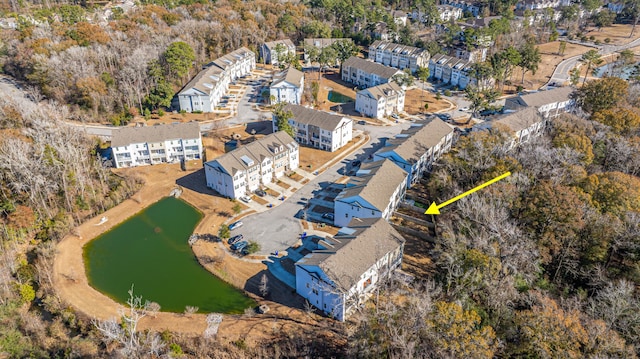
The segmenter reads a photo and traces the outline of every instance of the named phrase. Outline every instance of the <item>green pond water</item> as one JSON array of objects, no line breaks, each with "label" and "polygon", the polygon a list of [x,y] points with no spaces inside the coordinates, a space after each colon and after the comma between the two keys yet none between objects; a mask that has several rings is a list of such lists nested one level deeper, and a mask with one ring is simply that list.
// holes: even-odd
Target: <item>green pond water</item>
[{"label": "green pond water", "polygon": [[201,213],[184,201],[171,197],[167,197],[154,204],[84,246],[84,258],[89,283],[95,288],[120,303],[125,303],[128,298],[128,293],[133,283],[135,295],[147,300],[159,303],[162,311],[175,312],[183,312],[186,306],[198,306],[200,312],[241,313],[247,307],[254,306],[255,302],[238,290],[201,267],[188,244],[188,239],[196,225],[202,217]]},{"label": "green pond water", "polygon": [[333,91],[329,91],[328,94],[328,100],[335,103],[345,103],[354,102],[353,98],[349,97],[338,92]]}]

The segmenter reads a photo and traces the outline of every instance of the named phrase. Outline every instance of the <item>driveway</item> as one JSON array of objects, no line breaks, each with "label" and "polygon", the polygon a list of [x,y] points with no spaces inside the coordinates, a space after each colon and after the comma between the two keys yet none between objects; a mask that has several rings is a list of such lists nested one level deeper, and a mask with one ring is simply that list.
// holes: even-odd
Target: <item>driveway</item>
[{"label": "driveway", "polygon": [[392,126],[354,125],[354,129],[358,129],[368,132],[370,139],[362,148],[320,174],[289,197],[281,204],[265,212],[252,215],[242,219],[244,225],[232,234],[243,234],[246,240],[253,240],[258,242],[261,247],[260,254],[268,255],[277,251],[282,252],[297,242],[304,231],[300,221],[296,216],[304,209],[306,204],[326,187],[331,185],[344,175],[345,166],[349,166],[352,161],[356,159],[367,162],[369,155],[382,146],[380,139],[392,137],[411,125],[408,123]]}]

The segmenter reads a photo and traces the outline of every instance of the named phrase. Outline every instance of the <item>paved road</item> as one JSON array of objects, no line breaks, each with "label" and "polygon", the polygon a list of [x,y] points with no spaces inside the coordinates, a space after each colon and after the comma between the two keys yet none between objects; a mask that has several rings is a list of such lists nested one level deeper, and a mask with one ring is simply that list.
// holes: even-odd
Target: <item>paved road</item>
[{"label": "paved road", "polygon": [[314,197],[314,193],[339,179],[344,173],[344,167],[349,164],[355,159],[365,160],[382,145],[380,139],[392,137],[410,126],[409,122],[392,126],[355,125],[355,129],[360,129],[369,133],[370,141],[359,150],[348,156],[344,160],[328,169],[309,182],[281,204],[265,212],[249,216],[242,220],[244,225],[232,234],[243,234],[246,240],[254,240],[261,244],[261,254],[268,254],[273,253],[277,250],[281,252],[296,243],[303,230],[299,220],[295,216],[304,206],[308,199]]},{"label": "paved road", "polygon": [[[569,72],[578,65],[579,60],[582,55],[578,55],[566,59],[559,63],[549,81],[544,87],[554,83],[561,85],[567,81],[569,81]],[[640,38],[639,38],[624,45],[605,45],[599,47],[599,54],[606,55],[633,47],[640,46]]]}]

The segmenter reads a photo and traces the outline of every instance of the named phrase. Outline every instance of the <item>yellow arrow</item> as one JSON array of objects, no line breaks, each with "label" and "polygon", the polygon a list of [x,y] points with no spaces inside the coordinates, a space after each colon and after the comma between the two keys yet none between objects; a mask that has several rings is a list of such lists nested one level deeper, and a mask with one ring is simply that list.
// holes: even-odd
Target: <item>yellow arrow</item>
[{"label": "yellow arrow", "polygon": [[440,214],[439,209],[448,205],[477,191],[490,185],[507,177],[512,174],[509,171],[503,174],[476,187],[461,194],[449,200],[438,205],[434,201],[426,211],[425,214],[430,214],[435,215]]}]

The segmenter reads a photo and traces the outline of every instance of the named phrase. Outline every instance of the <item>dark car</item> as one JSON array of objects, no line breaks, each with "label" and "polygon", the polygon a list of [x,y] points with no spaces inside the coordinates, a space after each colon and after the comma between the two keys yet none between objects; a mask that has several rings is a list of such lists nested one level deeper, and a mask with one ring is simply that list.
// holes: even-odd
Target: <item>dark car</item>
[{"label": "dark car", "polygon": [[239,235],[234,236],[230,238],[229,237],[228,244],[232,245],[232,249],[233,249],[233,245],[235,245],[235,244],[243,239],[243,235],[241,234]]},{"label": "dark car", "polygon": [[255,194],[261,197],[267,196],[266,195],[267,193],[263,190],[259,189],[255,191]]},{"label": "dark car", "polygon": [[328,219],[330,220],[334,220],[334,214],[332,213],[324,213],[322,216],[322,218]]},{"label": "dark car", "polygon": [[245,248],[248,244],[248,242],[246,241],[242,241],[231,245],[231,249],[235,251],[239,251]]},{"label": "dark car", "polygon": [[361,161],[359,160],[355,160],[351,162],[352,167],[359,167],[361,165]]}]

